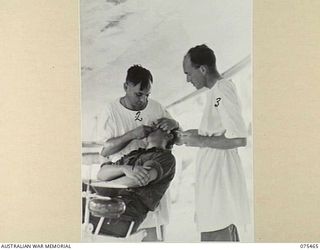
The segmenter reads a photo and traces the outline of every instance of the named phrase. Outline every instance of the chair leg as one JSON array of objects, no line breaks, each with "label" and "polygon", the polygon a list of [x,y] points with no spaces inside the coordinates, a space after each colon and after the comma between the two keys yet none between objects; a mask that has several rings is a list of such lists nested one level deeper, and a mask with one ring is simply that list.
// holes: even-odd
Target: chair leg
[{"label": "chair leg", "polygon": [[91,194],[89,185],[87,185],[87,188],[85,194],[85,203],[86,201],[85,208],[84,223],[85,225],[89,224],[89,218],[90,214],[89,209],[89,202],[90,198],[89,197]]},{"label": "chair leg", "polygon": [[160,213],[158,208],[156,219],[155,217],[156,221],[156,233],[157,239],[158,241],[162,241],[163,240],[161,226],[159,222],[159,215]]},{"label": "chair leg", "polygon": [[128,238],[131,234],[134,224],[134,222],[133,220],[130,224],[128,231],[125,238]]},{"label": "chair leg", "polygon": [[105,218],[103,217],[101,217],[99,221],[96,229],[94,233],[94,235],[98,235],[99,232],[103,223]]},{"label": "chair leg", "polygon": [[157,240],[162,241],[163,237],[162,236],[161,225],[156,224],[158,225],[156,225],[156,230]]}]

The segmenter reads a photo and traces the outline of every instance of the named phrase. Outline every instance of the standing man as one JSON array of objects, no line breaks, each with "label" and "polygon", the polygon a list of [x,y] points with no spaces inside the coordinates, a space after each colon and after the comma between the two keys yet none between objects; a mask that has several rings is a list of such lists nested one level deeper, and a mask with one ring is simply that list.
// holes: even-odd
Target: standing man
[{"label": "standing man", "polygon": [[[147,137],[149,133],[153,130],[152,126],[156,121],[157,127],[166,131],[170,131],[179,127],[178,123],[170,117],[169,113],[157,102],[149,98],[153,78],[150,71],[138,65],[134,65],[128,69],[126,79],[124,86],[125,95],[108,104],[103,114],[100,132],[104,145],[101,151],[101,155],[108,158],[113,162],[118,161],[123,155],[119,153],[129,142],[135,139],[141,139]],[[168,198],[165,194],[161,201],[157,212],[149,213],[145,221],[140,228],[147,228],[147,232],[146,241],[153,241],[163,238],[164,225],[168,223]],[[134,174],[142,185],[148,183],[150,176],[143,168],[136,169]],[[162,234],[160,237],[155,226],[161,224]]]},{"label": "standing man", "polygon": [[187,82],[191,82],[196,89],[208,88],[207,99],[199,129],[188,130],[180,133],[178,145],[184,144],[191,147],[198,147],[199,149],[196,161],[195,214],[195,219],[198,230],[201,234],[201,241],[239,241],[237,226],[244,225],[249,223],[249,206],[244,173],[242,169],[241,162],[238,153],[237,148],[246,146],[246,140],[247,130],[241,114],[240,104],[233,81],[222,78],[216,67],[216,59],[213,51],[205,45],[200,45],[191,48],[185,56],[183,62],[183,69],[187,79]]}]

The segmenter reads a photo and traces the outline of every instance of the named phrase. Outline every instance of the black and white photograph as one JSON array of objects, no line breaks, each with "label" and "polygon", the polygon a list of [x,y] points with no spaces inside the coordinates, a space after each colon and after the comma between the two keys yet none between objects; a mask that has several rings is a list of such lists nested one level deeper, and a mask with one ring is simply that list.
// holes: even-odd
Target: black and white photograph
[{"label": "black and white photograph", "polygon": [[253,172],[252,75],[252,0],[245,0],[80,0],[81,99],[82,159],[81,169],[82,215],[81,242],[254,242]]}]

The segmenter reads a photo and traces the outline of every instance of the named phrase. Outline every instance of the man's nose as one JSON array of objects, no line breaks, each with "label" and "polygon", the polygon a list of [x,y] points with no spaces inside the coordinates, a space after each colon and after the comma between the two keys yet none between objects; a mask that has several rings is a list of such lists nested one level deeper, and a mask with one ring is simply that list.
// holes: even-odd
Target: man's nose
[{"label": "man's nose", "polygon": [[187,75],[186,79],[188,83],[191,82],[190,76]]}]

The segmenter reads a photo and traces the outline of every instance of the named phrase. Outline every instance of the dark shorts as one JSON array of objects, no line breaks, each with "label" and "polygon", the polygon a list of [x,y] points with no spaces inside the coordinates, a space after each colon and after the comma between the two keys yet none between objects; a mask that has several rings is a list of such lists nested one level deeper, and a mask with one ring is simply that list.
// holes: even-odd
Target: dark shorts
[{"label": "dark shorts", "polygon": [[207,232],[201,232],[201,241],[224,241],[239,242],[239,237],[237,229],[235,225],[232,224],[227,227],[223,229],[215,231]]}]

